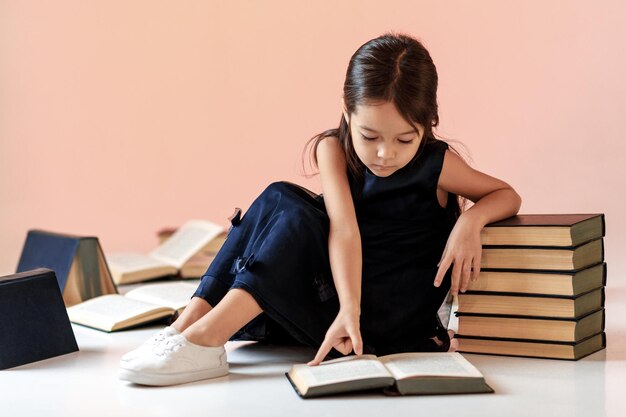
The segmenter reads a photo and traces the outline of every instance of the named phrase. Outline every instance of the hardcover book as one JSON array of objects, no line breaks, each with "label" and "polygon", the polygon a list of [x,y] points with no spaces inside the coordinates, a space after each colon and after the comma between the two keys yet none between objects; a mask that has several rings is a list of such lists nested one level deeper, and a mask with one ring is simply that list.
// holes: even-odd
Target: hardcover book
[{"label": "hardcover book", "polygon": [[478,280],[469,282],[468,292],[516,293],[525,294],[568,296],[575,296],[606,285],[607,272],[606,263],[602,263],[577,271],[551,271],[499,270],[481,269]]},{"label": "hardcover book", "polygon": [[600,333],[574,343],[550,341],[524,340],[526,339],[514,340],[475,338],[458,336],[458,352],[473,353],[491,354],[509,356],[518,356],[542,358],[556,359],[577,360],[603,349],[606,347],[606,337],[605,333]]},{"label": "hardcover book", "polygon": [[605,298],[604,288],[599,288],[575,297],[561,297],[531,296],[515,294],[507,295],[464,293],[458,295],[458,307],[457,314],[502,315],[527,316],[577,319],[603,307]]},{"label": "hardcover book", "polygon": [[583,243],[603,237],[605,233],[605,223],[604,214],[521,214],[501,221],[489,224],[484,228],[481,234],[482,245],[546,246],[577,246]]},{"label": "hardcover book", "polygon": [[88,237],[37,230],[30,230],[25,241],[16,272],[21,272],[38,268],[49,268],[55,272],[58,285],[62,293],[65,304],[70,306],[100,295],[113,294],[117,292],[100,245],[96,237]]},{"label": "hardcover book", "polygon": [[413,352],[377,357],[373,355],[352,356],[326,361],[317,366],[310,366],[303,364],[294,365],[286,375],[297,393],[303,398],[307,398],[356,391],[379,389],[390,395],[431,394],[488,393],[493,392],[480,372],[460,354],[455,352],[442,353],[424,352]]},{"label": "hardcover book", "polygon": [[471,315],[458,315],[458,329],[457,336],[462,337],[498,338],[503,339],[525,339],[568,342],[578,342],[586,338],[603,331],[605,324],[605,313],[603,308],[578,319],[563,319],[536,317],[507,317]]},{"label": "hardcover book", "polygon": [[67,314],[54,271],[47,269],[41,268],[16,274],[0,277],[0,363],[0,369],[5,369],[77,351],[78,347]]},{"label": "hardcover book", "polygon": [[484,246],[482,250],[481,268],[492,269],[550,270],[574,271],[603,262],[604,256],[603,239],[597,239],[575,247],[566,248],[550,247],[522,247],[510,246],[502,247]]}]

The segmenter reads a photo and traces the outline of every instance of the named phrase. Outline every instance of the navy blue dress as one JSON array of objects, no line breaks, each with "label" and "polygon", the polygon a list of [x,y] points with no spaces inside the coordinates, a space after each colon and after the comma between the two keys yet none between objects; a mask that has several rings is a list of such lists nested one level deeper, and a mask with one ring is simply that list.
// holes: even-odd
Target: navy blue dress
[{"label": "navy blue dress", "polygon": [[[448,349],[447,335],[438,319],[437,312],[450,286],[450,270],[439,288],[433,286],[438,264],[455,221],[454,213],[438,204],[436,192],[447,144],[440,140],[425,145],[412,163],[385,178],[378,177],[366,170],[362,181],[350,180],[361,237],[363,262],[360,324],[365,353],[386,354],[399,352]],[[225,243],[205,274],[194,296],[202,297],[214,307],[230,288],[242,288],[252,295],[264,312],[235,335],[233,339],[257,340],[273,343],[297,341],[318,348],[340,308],[332,277],[328,255],[329,219],[325,210],[323,198],[295,184],[279,182],[270,184],[254,202],[243,217],[235,216]],[[435,336],[447,343],[440,347],[431,340]],[[450,193],[449,201],[456,197]]]}]

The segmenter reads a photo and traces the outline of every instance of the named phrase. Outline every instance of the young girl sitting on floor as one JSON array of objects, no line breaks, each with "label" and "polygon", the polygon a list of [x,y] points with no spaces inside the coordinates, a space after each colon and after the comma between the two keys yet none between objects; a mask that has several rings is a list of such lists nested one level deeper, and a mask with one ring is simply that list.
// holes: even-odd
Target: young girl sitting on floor
[{"label": "young girl sitting on floor", "polygon": [[[507,183],[472,169],[432,132],[439,121],[436,95],[438,79],[436,69],[427,50],[417,40],[405,35],[387,34],[365,43],[352,55],[345,79],[342,104],[343,111],[339,127],[317,135],[311,142],[324,193],[320,196],[296,185],[284,182],[271,184],[254,202],[244,216],[234,215],[227,240],[203,277],[201,283],[183,314],[170,326],[121,359],[120,379],[147,385],[169,385],[222,376],[229,372],[224,345],[230,338],[265,341],[271,343],[298,342],[319,348],[310,365],[317,365],[329,354],[372,353],[381,355],[409,351],[447,351],[451,342],[436,313],[449,289],[453,295],[466,290],[470,279],[477,280],[481,261],[480,231],[488,223],[517,214],[522,200]],[[475,205],[461,213],[458,196],[471,200]]]}]

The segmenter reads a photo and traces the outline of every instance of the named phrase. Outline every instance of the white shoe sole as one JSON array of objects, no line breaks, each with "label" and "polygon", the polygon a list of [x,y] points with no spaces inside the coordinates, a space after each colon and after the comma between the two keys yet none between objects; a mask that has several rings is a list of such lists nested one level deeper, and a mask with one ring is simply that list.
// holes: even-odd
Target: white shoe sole
[{"label": "white shoe sole", "polygon": [[228,364],[220,367],[190,372],[185,372],[164,374],[160,374],[141,372],[120,368],[118,375],[119,379],[131,382],[137,384],[153,386],[163,386],[174,385],[197,381],[206,379],[215,378],[227,375],[229,372]]}]

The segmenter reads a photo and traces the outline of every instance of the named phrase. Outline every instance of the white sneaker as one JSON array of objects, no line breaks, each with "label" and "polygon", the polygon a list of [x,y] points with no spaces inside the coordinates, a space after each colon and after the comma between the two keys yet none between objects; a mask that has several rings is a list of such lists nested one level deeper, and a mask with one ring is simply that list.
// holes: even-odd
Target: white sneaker
[{"label": "white sneaker", "polygon": [[137,348],[127,353],[121,358],[121,362],[123,363],[132,361],[143,354],[145,351],[149,351],[156,345],[165,339],[172,336],[180,334],[178,330],[171,326],[167,326],[154,335]]},{"label": "white sneaker", "polygon": [[190,343],[183,335],[179,334],[164,339],[150,349],[144,350],[142,354],[131,361],[121,361],[118,375],[120,379],[139,384],[158,386],[173,385],[228,375],[228,364],[226,360],[226,353],[223,346],[215,347],[206,347]]}]

